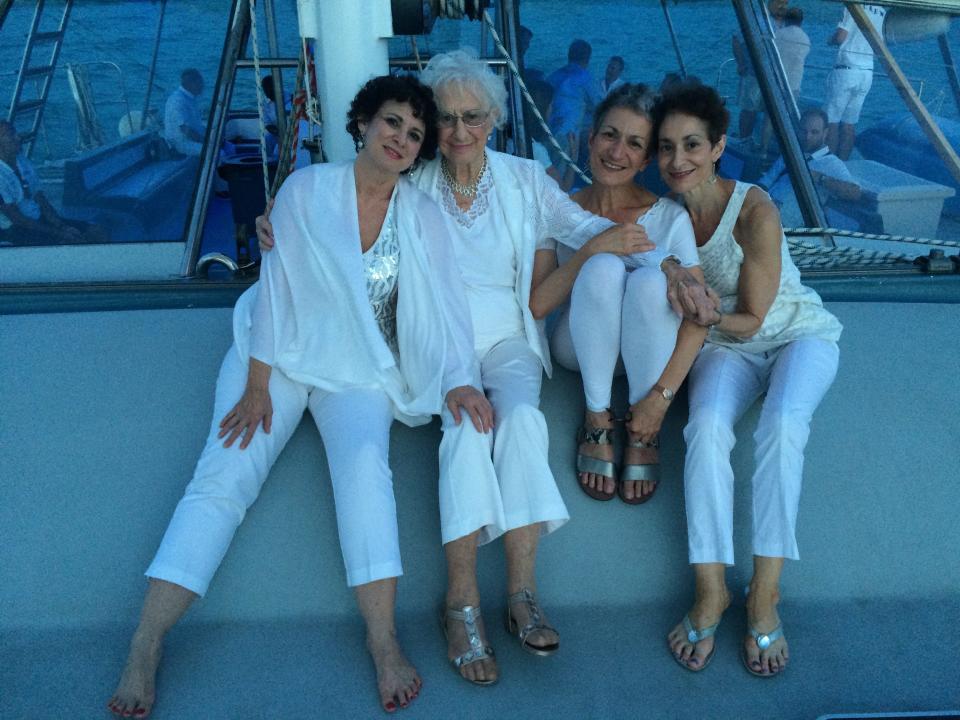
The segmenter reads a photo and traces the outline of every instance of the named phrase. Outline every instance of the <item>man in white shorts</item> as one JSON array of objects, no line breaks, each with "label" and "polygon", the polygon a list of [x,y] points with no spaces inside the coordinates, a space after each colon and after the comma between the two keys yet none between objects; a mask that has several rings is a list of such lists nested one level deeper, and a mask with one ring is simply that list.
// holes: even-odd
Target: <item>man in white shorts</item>
[{"label": "man in white shorts", "polygon": [[[849,159],[855,140],[855,130],[865,98],[871,87],[873,78],[874,56],[873,49],[855,22],[849,11],[845,9],[841,20],[828,44],[839,46],[834,66],[826,80],[827,97],[825,108],[829,121],[827,143],[833,153],[843,160]],[[875,5],[861,5],[881,37],[886,8]]]}]

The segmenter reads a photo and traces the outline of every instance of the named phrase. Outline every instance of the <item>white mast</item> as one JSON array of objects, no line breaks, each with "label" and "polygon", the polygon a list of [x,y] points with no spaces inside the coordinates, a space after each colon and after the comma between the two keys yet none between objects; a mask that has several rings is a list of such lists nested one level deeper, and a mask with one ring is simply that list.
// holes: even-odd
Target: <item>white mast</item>
[{"label": "white mast", "polygon": [[323,145],[327,158],[332,161],[350,159],[355,156],[353,141],[344,130],[349,103],[363,84],[372,77],[389,73],[389,56],[387,38],[392,35],[391,5],[389,0],[298,0],[298,12],[301,37],[316,39],[315,56],[319,100],[324,124]]}]

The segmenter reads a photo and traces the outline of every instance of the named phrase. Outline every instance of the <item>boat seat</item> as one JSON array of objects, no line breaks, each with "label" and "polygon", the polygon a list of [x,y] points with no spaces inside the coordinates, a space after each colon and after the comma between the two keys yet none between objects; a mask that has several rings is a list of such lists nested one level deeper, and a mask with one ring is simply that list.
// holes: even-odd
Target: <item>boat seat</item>
[{"label": "boat seat", "polygon": [[192,188],[198,158],[182,157],[169,157],[165,145],[155,131],[147,130],[129,136],[114,144],[97,148],[65,161],[63,204],[65,208],[78,207],[91,208],[128,213],[143,221],[185,208],[185,201]]}]

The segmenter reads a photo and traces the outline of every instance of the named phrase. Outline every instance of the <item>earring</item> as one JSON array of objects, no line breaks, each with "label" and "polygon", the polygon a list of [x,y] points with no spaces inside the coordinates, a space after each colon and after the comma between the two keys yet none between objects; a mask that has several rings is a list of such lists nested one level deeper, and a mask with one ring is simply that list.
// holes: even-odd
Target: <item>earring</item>
[{"label": "earring", "polygon": [[709,179],[709,184],[715,184],[718,180],[718,176],[716,170],[717,166],[717,162],[713,162],[713,170],[712,175]]},{"label": "earring", "polygon": [[358,144],[358,150],[364,148],[365,146],[366,141],[365,134],[360,137],[360,138],[357,144]]}]

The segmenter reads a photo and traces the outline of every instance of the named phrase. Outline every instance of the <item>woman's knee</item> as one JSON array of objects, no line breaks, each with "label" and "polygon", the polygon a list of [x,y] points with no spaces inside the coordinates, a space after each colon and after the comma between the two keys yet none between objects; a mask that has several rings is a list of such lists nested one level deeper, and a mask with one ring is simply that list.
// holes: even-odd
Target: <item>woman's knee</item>
[{"label": "woman's knee", "polygon": [[633,305],[636,311],[643,313],[661,312],[671,309],[667,297],[667,284],[666,277],[660,269],[655,267],[641,267],[630,272],[627,278],[625,294],[627,298]]},{"label": "woman's knee", "polygon": [[622,260],[618,256],[607,253],[599,253],[589,258],[581,267],[574,285],[574,293],[581,293],[586,292],[592,294],[598,293],[607,294],[615,287],[620,287],[627,272]]},{"label": "woman's knee", "polygon": [[684,429],[683,433],[687,448],[708,447],[715,451],[729,454],[734,445],[736,440],[732,422],[720,413],[708,408],[691,408],[687,424]]},{"label": "woman's knee", "polygon": [[545,418],[541,410],[536,405],[526,402],[521,401],[504,408],[497,408],[496,415],[496,423],[497,427],[525,425],[533,424],[536,425],[545,425]]}]

